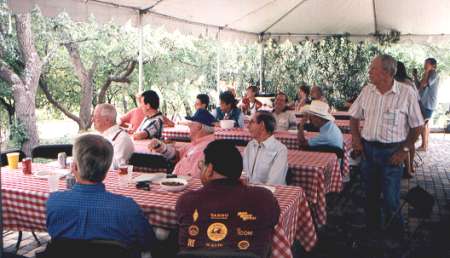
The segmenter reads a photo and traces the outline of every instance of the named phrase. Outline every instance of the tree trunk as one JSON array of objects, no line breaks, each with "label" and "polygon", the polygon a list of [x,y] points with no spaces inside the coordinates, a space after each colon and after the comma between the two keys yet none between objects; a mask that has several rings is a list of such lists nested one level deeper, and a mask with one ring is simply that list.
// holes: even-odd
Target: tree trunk
[{"label": "tree trunk", "polygon": [[77,43],[72,42],[65,44],[65,46],[68,52],[74,68],[75,72],[77,76],[80,81],[81,87],[81,97],[80,101],[79,122],[79,131],[82,132],[86,131],[90,128],[91,124],[91,110],[93,98],[93,85],[92,76],[96,66],[95,62],[89,72],[82,63]]},{"label": "tree trunk", "polygon": [[36,124],[35,105],[35,100],[38,83],[42,68],[43,63],[35,48],[33,35],[31,29],[31,14],[27,13],[28,14],[18,14],[16,17],[16,28],[18,41],[22,59],[25,65],[24,70],[20,76],[14,72],[8,64],[0,60],[0,77],[8,82],[12,87],[12,91],[15,104],[16,118],[24,127],[26,131],[28,139],[23,144],[22,149],[27,156],[31,156],[31,149],[39,143]]}]

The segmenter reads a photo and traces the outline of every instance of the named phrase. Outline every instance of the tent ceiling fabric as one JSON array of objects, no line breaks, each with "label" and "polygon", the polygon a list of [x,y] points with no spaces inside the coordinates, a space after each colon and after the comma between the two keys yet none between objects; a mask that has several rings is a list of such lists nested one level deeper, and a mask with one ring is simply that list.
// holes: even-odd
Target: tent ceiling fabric
[{"label": "tent ceiling fabric", "polygon": [[380,33],[394,29],[405,35],[423,37],[429,36],[450,35],[450,0],[429,0],[425,2],[421,0],[268,0],[57,0],[53,1],[39,0],[9,0],[8,4],[15,13],[26,12],[38,5],[44,15],[53,16],[65,11],[75,20],[79,21],[88,19],[92,15],[100,22],[107,22],[111,20],[119,24],[131,23],[137,25],[140,10],[144,11],[142,23],[165,27],[169,30],[179,30],[187,34],[217,37],[219,29],[221,39],[257,39],[259,34],[288,38],[309,35],[325,35],[346,33],[359,37],[370,37],[377,29]]}]

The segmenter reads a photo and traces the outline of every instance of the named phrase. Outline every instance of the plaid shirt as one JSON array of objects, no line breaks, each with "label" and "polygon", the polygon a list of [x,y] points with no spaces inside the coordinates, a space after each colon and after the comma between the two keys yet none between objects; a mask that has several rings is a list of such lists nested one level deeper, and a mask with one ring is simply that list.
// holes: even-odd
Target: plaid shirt
[{"label": "plaid shirt", "polygon": [[394,82],[392,89],[384,94],[381,94],[373,84],[369,84],[363,88],[361,93],[351,107],[349,111],[351,117],[356,119],[365,120],[361,134],[364,139],[368,141],[376,141],[386,143],[396,143],[406,140],[410,128],[422,126],[424,122],[417,99],[417,93],[413,90],[411,86],[395,81]]}]

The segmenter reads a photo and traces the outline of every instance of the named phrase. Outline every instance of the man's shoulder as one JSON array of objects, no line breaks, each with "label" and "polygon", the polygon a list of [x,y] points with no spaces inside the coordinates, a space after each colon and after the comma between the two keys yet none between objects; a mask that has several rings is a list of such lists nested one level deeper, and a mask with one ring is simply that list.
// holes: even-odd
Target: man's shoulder
[{"label": "man's shoulder", "polygon": [[399,82],[396,81],[397,85],[399,88],[399,92],[401,96],[408,97],[412,97],[415,99],[417,99],[417,93],[412,86],[405,83]]},{"label": "man's shoulder", "polygon": [[287,152],[287,148],[285,144],[284,144],[279,140],[273,136],[273,138],[271,142],[271,148],[278,151],[282,151],[286,150]]}]

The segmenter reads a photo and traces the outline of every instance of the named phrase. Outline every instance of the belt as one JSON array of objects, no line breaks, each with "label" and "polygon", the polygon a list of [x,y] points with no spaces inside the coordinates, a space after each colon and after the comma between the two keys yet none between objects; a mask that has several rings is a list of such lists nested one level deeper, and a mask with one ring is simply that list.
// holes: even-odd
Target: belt
[{"label": "belt", "polygon": [[368,141],[364,139],[362,139],[363,141],[364,142],[368,144],[373,146],[373,147],[385,149],[398,147],[400,145],[404,143],[402,140],[402,142],[390,143],[386,143],[375,141]]}]

